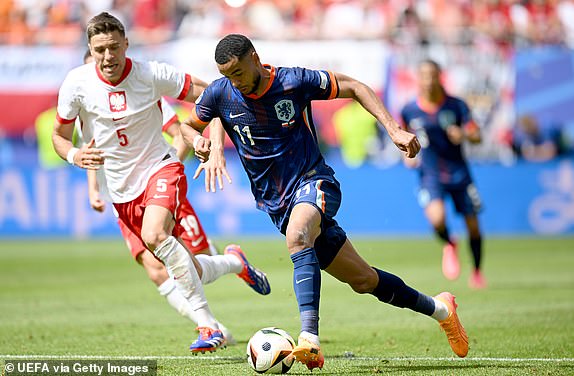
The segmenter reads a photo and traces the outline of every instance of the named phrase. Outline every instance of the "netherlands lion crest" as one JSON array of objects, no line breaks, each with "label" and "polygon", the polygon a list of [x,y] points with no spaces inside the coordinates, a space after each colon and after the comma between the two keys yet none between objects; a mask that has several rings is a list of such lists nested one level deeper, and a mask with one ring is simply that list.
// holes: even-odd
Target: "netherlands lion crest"
[{"label": "netherlands lion crest", "polygon": [[289,121],[293,118],[295,114],[295,111],[292,100],[284,99],[275,104],[274,108],[275,108],[277,116],[277,118],[285,123],[289,123]]}]

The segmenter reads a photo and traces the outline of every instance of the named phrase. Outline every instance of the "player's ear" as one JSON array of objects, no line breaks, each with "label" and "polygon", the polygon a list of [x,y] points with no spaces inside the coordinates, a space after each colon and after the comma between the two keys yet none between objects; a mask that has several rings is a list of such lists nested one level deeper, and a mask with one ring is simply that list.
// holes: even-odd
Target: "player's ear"
[{"label": "player's ear", "polygon": [[129,46],[129,41],[127,37],[125,39],[125,44],[126,50]]},{"label": "player's ear", "polygon": [[254,49],[251,53],[251,57],[254,63],[257,64],[261,64],[260,59],[257,52]]}]

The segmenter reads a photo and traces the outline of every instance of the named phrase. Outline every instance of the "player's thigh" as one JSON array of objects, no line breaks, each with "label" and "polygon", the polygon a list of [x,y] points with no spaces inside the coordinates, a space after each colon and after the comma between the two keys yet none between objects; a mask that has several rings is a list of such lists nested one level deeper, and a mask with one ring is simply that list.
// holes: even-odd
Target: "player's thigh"
[{"label": "player's thigh", "polygon": [[[291,212],[287,212],[288,222],[286,230],[286,235],[289,248],[312,247],[317,238],[325,228],[326,222],[330,219],[334,218],[340,206],[342,197],[339,184],[333,176],[324,175],[314,177],[301,182],[298,186],[292,202],[292,208]],[[294,249],[295,252],[299,249]]]},{"label": "player's thigh", "polygon": [[153,175],[148,182],[144,194],[143,206],[145,207],[143,216],[141,237],[151,250],[156,247],[172,233],[175,223],[174,218],[180,209],[181,202],[186,201],[187,183],[182,163],[173,163],[163,167]]},{"label": "player's thigh", "polygon": [[433,181],[424,181],[421,185],[418,194],[418,203],[423,208],[425,215],[431,224],[436,227],[444,223],[445,217],[444,199],[445,191],[443,187],[439,182]]},{"label": "player's thigh", "polygon": [[150,205],[145,208],[143,217],[141,237],[148,247],[153,250],[172,233],[175,223],[172,212],[168,209],[164,207],[156,205]]},{"label": "player's thigh", "polygon": [[350,241],[347,239],[334,259],[331,264],[324,270],[340,281],[347,283],[357,292],[364,293],[371,292],[376,286],[378,282],[378,277],[376,272],[358,253]]},{"label": "player's thigh", "polygon": [[444,225],[445,221],[446,211],[445,207],[444,200],[440,198],[436,198],[429,202],[425,208],[425,214],[430,223],[435,227],[439,227]]}]

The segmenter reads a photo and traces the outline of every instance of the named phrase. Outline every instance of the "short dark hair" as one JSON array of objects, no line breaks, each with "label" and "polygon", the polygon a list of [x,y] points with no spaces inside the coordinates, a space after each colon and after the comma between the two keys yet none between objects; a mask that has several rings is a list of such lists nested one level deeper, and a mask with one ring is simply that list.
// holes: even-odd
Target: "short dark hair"
[{"label": "short dark hair", "polygon": [[220,40],[216,47],[215,54],[215,59],[218,64],[225,64],[229,62],[234,56],[240,59],[246,55],[250,52],[255,50],[253,45],[250,39],[243,35],[239,34],[229,34]]},{"label": "short dark hair", "polygon": [[116,31],[118,31],[122,37],[125,37],[125,29],[123,25],[117,18],[106,12],[102,12],[89,20],[86,27],[86,31],[88,42],[94,35],[110,33]]}]

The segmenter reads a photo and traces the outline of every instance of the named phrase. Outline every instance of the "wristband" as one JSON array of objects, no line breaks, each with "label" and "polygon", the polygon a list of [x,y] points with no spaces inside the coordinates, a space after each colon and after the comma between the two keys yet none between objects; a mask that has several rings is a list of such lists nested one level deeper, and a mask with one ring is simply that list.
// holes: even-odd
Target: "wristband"
[{"label": "wristband", "polygon": [[198,142],[199,144],[199,140],[203,137],[199,134],[195,136],[193,140],[193,145],[194,151],[197,147]]},{"label": "wristband", "polygon": [[71,165],[74,165],[74,158],[75,156],[79,150],[78,148],[74,147],[73,147],[68,151],[66,159]]}]

